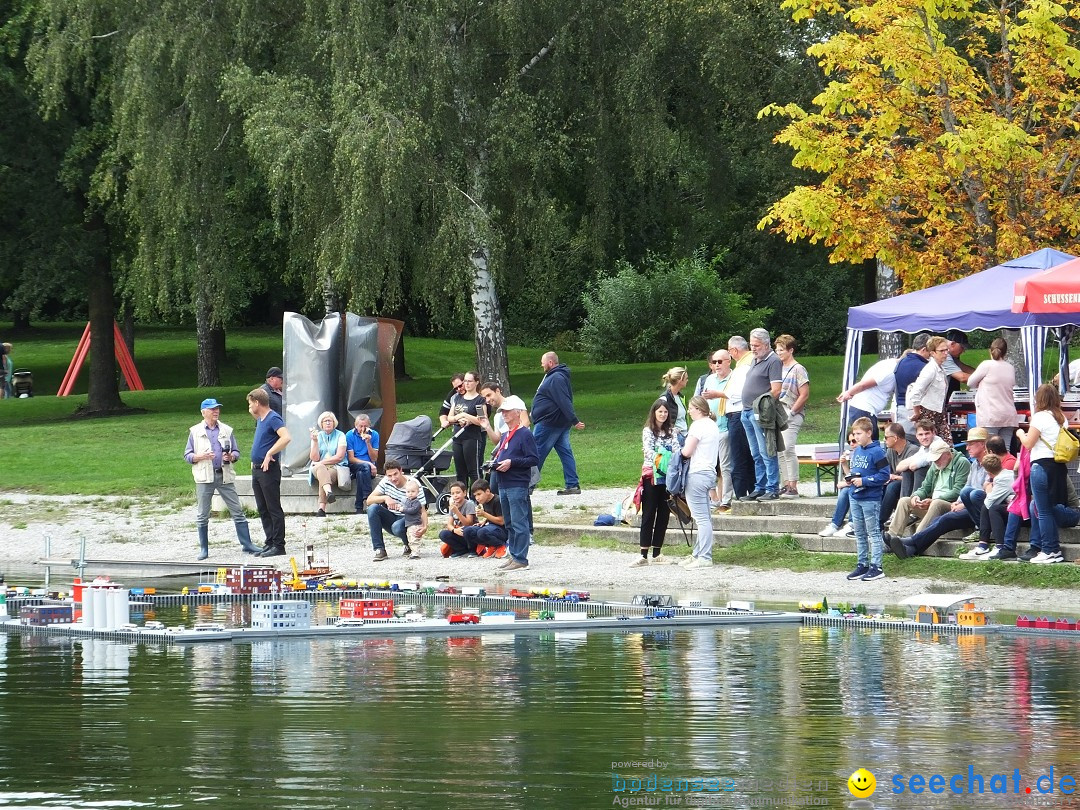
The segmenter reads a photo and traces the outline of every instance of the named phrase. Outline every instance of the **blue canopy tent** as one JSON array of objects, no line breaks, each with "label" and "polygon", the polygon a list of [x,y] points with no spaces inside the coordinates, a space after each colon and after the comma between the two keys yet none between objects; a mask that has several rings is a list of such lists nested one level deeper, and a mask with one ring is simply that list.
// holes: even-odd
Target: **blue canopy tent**
[{"label": "blue canopy tent", "polygon": [[[955,281],[849,309],[843,381],[844,391],[858,380],[863,332],[868,330],[895,331],[912,334],[922,331],[942,334],[949,329],[974,330],[1019,329],[1022,339],[1029,391],[1032,396],[1041,382],[1042,357],[1047,331],[1076,322],[1078,316],[1049,313],[1012,312],[1014,284],[1021,279],[1077,258],[1047,247],[1038,251]],[[847,402],[841,412],[841,434],[847,422]]]}]

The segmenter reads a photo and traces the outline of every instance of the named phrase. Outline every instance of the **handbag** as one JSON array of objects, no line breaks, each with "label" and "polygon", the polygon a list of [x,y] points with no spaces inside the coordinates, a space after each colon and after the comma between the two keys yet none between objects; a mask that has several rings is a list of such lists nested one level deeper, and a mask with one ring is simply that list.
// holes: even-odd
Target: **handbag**
[{"label": "handbag", "polygon": [[1053,450],[1053,458],[1055,462],[1068,464],[1075,460],[1080,452],[1080,440],[1067,426],[1067,422],[1060,425],[1058,436],[1053,446],[1040,437],[1045,445]]}]

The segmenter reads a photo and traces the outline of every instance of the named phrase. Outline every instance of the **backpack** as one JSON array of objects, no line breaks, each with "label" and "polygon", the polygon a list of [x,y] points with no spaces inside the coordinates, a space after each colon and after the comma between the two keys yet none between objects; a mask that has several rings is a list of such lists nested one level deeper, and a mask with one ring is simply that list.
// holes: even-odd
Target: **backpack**
[{"label": "backpack", "polygon": [[667,490],[670,495],[682,495],[685,490],[686,478],[688,473],[689,459],[685,458],[680,451],[675,451],[671,453],[666,474],[666,484]]},{"label": "backpack", "polygon": [[1075,460],[1080,452],[1080,441],[1065,423],[1060,426],[1058,437],[1052,447],[1045,439],[1041,439],[1045,445],[1053,450],[1053,458],[1055,462],[1068,464]]}]

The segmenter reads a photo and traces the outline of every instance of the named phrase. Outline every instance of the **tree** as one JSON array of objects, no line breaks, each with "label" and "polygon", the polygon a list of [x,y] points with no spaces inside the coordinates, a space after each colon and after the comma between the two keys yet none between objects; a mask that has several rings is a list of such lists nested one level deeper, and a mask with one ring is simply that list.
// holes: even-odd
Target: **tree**
[{"label": "tree", "polygon": [[773,227],[791,239],[805,238],[828,246],[832,262],[859,262],[872,257],[895,269],[908,290],[942,282],[1050,244],[1067,250],[1076,243],[1080,228],[1076,175],[1080,160],[1075,140],[1080,122],[1080,104],[1076,101],[1080,71],[1080,51],[1073,44],[1077,4],[1033,0],[993,3],[982,0],[876,0],[784,0],[795,19],[815,26],[832,23],[843,29],[808,49],[831,79],[809,113],[796,104],[770,105],[761,112],[791,119],[775,140],[795,149],[793,165],[821,176],[814,184],[800,185],[773,205],[758,227]]},{"label": "tree", "polygon": [[700,251],[693,256],[672,261],[650,254],[640,269],[621,261],[614,275],[592,285],[585,297],[587,315],[581,334],[582,346],[592,361],[615,363],[649,362],[694,357],[725,343],[730,335],[748,333],[750,329],[761,325],[769,314],[768,310],[752,309],[747,306],[747,296],[732,291],[717,275],[721,257],[709,258]]}]

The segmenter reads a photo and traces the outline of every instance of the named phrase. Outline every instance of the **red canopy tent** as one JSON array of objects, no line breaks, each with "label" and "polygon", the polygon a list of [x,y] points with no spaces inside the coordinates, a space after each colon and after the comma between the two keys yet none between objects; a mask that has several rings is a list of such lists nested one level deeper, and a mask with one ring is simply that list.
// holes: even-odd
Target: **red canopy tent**
[{"label": "red canopy tent", "polygon": [[1059,347],[1059,371],[1060,389],[1063,394],[1067,391],[1071,377],[1069,366],[1069,342],[1080,322],[1080,259],[1075,259],[1015,281],[1012,312],[1065,315],[1076,315],[1073,321],[1064,320],[1056,330]]},{"label": "red canopy tent", "polygon": [[1035,313],[1074,314],[1078,317],[1076,323],[1080,323],[1080,259],[1075,259],[1015,281],[1012,313]]}]

